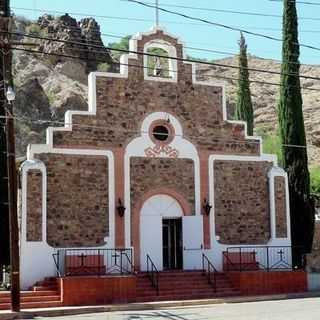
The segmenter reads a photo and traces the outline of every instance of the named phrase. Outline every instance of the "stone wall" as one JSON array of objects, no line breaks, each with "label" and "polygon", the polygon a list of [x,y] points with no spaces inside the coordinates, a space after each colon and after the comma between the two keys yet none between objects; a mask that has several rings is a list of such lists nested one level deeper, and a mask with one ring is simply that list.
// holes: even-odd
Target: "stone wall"
[{"label": "stone wall", "polygon": [[104,237],[108,236],[109,209],[108,184],[108,158],[101,156],[94,156],[55,154],[40,154],[36,156],[45,163],[47,170],[47,240],[49,245],[56,247],[95,246],[104,244]]},{"label": "stone wall", "polygon": [[[148,114],[161,111],[173,115],[179,120],[183,127],[185,137],[198,147],[216,153],[250,155],[258,155],[260,150],[260,140],[246,140],[244,124],[232,124],[223,120],[223,94],[221,86],[212,86],[193,84],[191,75],[192,71],[191,65],[178,62],[178,82],[144,81],[143,68],[129,67],[129,78],[105,77],[98,77],[96,82],[97,92],[97,116],[73,115],[73,132],[54,132],[53,141],[55,146],[66,146],[70,145],[86,147],[91,146],[98,148],[123,147],[130,141],[139,134],[141,123]],[[158,37],[177,46],[178,57],[182,55],[182,47],[172,39],[160,33],[144,37],[138,43],[138,50],[143,51],[143,44]],[[143,65],[143,58],[140,54],[137,60],[129,59],[129,64],[136,65]]]},{"label": "stone wall", "polygon": [[275,194],[275,210],[276,232],[276,237],[279,238],[283,238],[287,237],[287,226],[286,205],[286,191],[285,178],[283,177],[276,177],[274,178]]},{"label": "stone wall", "polygon": [[27,228],[26,233],[27,241],[42,241],[42,198],[43,194],[42,185],[42,174],[40,170],[29,170],[27,176]]},{"label": "stone wall", "polygon": [[194,162],[188,159],[146,158],[132,157],[130,163],[130,178],[131,184],[130,188],[131,196],[131,207],[134,208],[136,204],[140,201],[146,193],[158,188],[164,188],[171,189],[179,193],[189,202],[192,209],[192,213],[194,213],[195,194],[194,175]]},{"label": "stone wall", "polygon": [[214,202],[215,206],[214,210],[215,216],[216,233],[220,238],[220,242],[224,244],[231,244],[235,245],[242,244],[266,244],[271,237],[270,226],[269,193],[268,178],[267,174],[273,163],[265,162],[256,162],[224,161],[216,160],[214,163],[214,190],[215,198]]}]

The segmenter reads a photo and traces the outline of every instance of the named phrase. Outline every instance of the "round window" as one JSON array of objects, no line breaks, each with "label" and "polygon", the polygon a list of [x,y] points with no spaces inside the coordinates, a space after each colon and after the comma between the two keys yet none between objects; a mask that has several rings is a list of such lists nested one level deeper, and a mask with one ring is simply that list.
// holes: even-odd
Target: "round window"
[{"label": "round window", "polygon": [[159,141],[164,141],[168,140],[169,136],[169,130],[166,126],[162,125],[158,125],[154,127],[152,133],[154,138]]}]

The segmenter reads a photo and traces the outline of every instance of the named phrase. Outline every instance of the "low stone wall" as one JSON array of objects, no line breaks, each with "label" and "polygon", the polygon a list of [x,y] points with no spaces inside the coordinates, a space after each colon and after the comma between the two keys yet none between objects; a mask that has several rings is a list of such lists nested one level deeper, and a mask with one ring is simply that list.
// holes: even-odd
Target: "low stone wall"
[{"label": "low stone wall", "polygon": [[304,292],[308,291],[307,278],[307,273],[303,271],[274,271],[270,272],[254,271],[248,272],[229,272],[228,275],[230,280],[235,287],[239,288],[242,294],[248,296],[253,295],[276,294],[295,293],[300,292]]}]

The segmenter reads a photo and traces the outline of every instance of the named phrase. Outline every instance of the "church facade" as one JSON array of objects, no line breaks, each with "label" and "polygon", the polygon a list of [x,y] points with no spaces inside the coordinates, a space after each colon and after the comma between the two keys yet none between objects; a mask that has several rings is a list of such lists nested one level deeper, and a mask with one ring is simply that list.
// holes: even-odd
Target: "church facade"
[{"label": "church facade", "polygon": [[[287,174],[277,166],[276,156],[263,154],[261,138],[246,136],[246,123],[227,120],[225,85],[215,81],[197,81],[195,64],[186,62],[183,45],[179,40],[158,27],[149,32],[137,35],[130,40],[130,54],[121,56],[120,73],[106,73],[94,72],[89,75],[89,111],[68,111],[65,116],[65,127],[48,128],[46,144],[29,145],[27,159],[21,166],[21,275],[22,287],[27,288],[45,277],[56,275],[56,263],[52,256],[64,250],[84,250],[130,249],[130,260],[137,272],[147,269],[147,255],[159,270],[177,269],[193,270],[202,268],[201,255],[205,253],[218,271],[224,268],[223,253],[232,248],[259,248],[269,246],[287,247],[291,245]],[[163,53],[163,58],[155,57],[155,52]]]}]

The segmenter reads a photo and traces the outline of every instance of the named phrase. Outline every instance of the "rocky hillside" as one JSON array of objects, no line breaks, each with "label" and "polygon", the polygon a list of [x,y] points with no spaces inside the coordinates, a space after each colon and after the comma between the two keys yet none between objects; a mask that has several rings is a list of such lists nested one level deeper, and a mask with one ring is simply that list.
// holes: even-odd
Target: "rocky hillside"
[{"label": "rocky hillside", "polygon": [[[36,24],[25,21],[17,21],[16,28],[20,31],[82,43],[82,45],[33,40],[38,45],[35,50],[42,50],[47,52],[67,54],[78,57],[80,59],[71,59],[54,56],[27,53],[22,51],[15,51],[13,60],[14,78],[17,95],[15,109],[16,115],[20,118],[17,122],[17,153],[20,157],[25,154],[27,143],[44,142],[45,129],[48,125],[47,121],[57,121],[56,125],[61,125],[65,111],[69,109],[78,110],[85,110],[87,106],[87,75],[91,71],[112,66],[112,58],[108,50],[86,47],[86,44],[95,44],[102,45],[99,26],[94,19],[89,18],[78,21],[67,15],[57,18],[46,15],[39,18]],[[302,86],[306,88],[319,88],[319,91],[304,90],[303,94],[305,119],[308,141],[310,163],[315,165],[320,163],[320,107],[320,81],[302,79]],[[266,135],[275,134],[277,125],[276,116],[276,106],[278,97],[279,87],[271,85],[256,83],[252,83],[251,88],[255,111],[255,123],[257,133]],[[229,113],[229,117],[232,118],[236,96],[237,85],[236,81],[225,78],[237,78],[238,70],[233,68],[199,65],[199,79],[215,79],[226,82]],[[275,61],[249,56],[249,68],[280,71],[280,64]],[[255,72],[250,72],[251,81],[266,81],[272,83],[279,83],[279,75],[274,75]],[[311,76],[320,77],[320,66],[302,65],[301,74]],[[237,57],[231,57],[217,61],[221,64],[228,65],[237,65]],[[31,41],[20,36],[19,40]],[[114,67],[110,69],[116,71]]]}]

